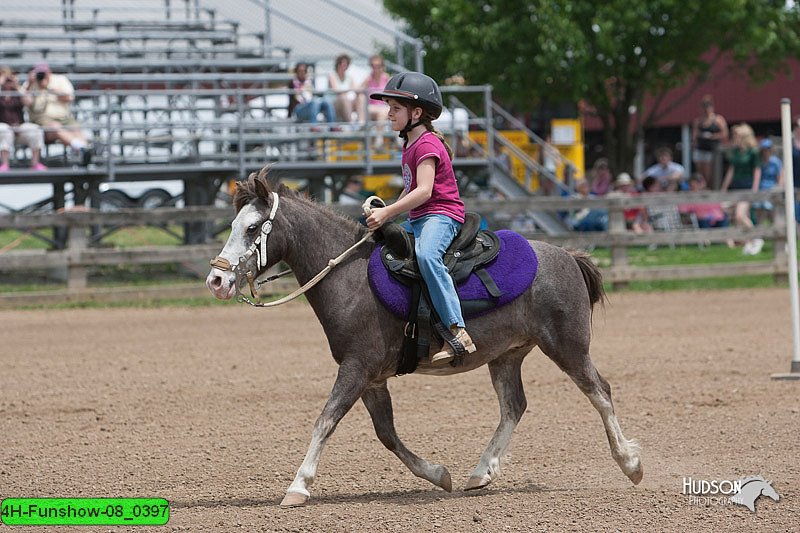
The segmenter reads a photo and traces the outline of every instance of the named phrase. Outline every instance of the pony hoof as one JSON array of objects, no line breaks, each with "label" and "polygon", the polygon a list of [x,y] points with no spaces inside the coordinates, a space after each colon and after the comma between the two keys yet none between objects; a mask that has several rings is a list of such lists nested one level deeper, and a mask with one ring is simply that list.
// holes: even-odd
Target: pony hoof
[{"label": "pony hoof", "polygon": [[628,475],[629,479],[631,480],[634,485],[638,485],[642,481],[643,477],[643,467],[640,462],[636,469]]},{"label": "pony hoof", "polygon": [[445,467],[443,472],[437,485],[447,492],[452,492],[452,481],[451,476],[449,472]]},{"label": "pony hoof", "polygon": [[295,507],[304,505],[308,501],[308,496],[299,492],[287,492],[280,504],[281,507]]},{"label": "pony hoof", "polygon": [[464,490],[467,491],[480,489],[485,487],[491,483],[491,477],[487,474],[481,476],[471,476],[467,482]]}]

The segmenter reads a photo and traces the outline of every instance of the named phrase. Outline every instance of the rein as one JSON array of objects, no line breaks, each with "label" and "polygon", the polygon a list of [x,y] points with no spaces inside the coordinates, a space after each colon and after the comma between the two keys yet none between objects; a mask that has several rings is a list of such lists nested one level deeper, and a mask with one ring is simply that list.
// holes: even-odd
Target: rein
[{"label": "rein", "polygon": [[[267,241],[273,227],[273,221],[279,206],[279,197],[277,193],[271,192],[273,199],[273,206],[267,220],[262,224],[261,233],[255,240],[236,265],[231,265],[227,259],[218,256],[209,262],[211,266],[223,271],[232,271],[235,275],[235,288],[238,302],[248,304],[254,307],[274,307],[289,302],[306,292],[317,284],[336,266],[342,262],[348,257],[362,244],[372,236],[373,231],[369,230],[361,239],[334,259],[329,260],[326,267],[305,284],[286,296],[278,300],[266,303],[261,302],[258,290],[262,285],[292,273],[291,269],[269,277],[261,281],[256,280],[258,271],[267,265]],[[371,212],[371,202],[376,200],[384,207],[386,202],[376,196],[372,196],[366,200],[362,206],[365,215],[369,216]],[[247,282],[252,300],[240,290]]]}]

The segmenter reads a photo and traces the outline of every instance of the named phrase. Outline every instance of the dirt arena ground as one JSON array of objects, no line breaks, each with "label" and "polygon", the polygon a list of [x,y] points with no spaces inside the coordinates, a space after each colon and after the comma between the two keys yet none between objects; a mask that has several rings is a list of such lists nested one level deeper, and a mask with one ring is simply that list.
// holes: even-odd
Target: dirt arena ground
[{"label": "dirt arena ground", "polygon": [[[377,439],[361,403],[343,420],[324,453],[308,506],[282,510],[278,505],[306,451],[313,422],[324,403],[336,372],[320,327],[307,304],[295,303],[271,311],[243,307],[21,311],[0,311],[0,497],[163,497],[171,501],[171,518],[164,531],[674,531],[798,531],[800,517],[800,382],[771,382],[770,373],[788,371],[791,352],[789,305],[786,289],[690,293],[612,294],[610,305],[595,314],[593,359],[613,388],[616,411],[625,434],[642,442],[645,473],[643,482],[634,488],[612,460],[599,416],[571,382],[536,349],[528,358],[522,372],[530,406],[515,434],[501,478],[484,490],[468,493],[460,491],[499,419],[496,399],[486,369],[450,378],[407,376],[391,381],[398,431],[412,451],[449,467],[456,490],[449,494],[413,476]],[[735,479],[755,473],[772,481],[782,500],[758,499],[756,514],[741,506],[691,505],[682,493],[682,479]],[[163,528],[128,528],[132,531],[157,531]]]}]

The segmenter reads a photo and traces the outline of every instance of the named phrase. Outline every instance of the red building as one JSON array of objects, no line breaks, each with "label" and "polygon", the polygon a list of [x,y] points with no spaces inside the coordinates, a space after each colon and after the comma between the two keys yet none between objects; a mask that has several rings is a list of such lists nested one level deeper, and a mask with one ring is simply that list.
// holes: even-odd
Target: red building
[{"label": "red building", "polygon": [[[780,135],[780,105],[782,98],[789,97],[792,101],[793,116],[800,116],[800,60],[792,59],[787,62],[787,72],[778,72],[771,81],[760,84],[754,84],[740,66],[734,62],[730,56],[725,56],[713,66],[707,81],[698,84],[695,79],[669,92],[661,104],[661,109],[672,108],[664,114],[645,133],[645,166],[653,161],[652,151],[662,145],[673,146],[675,153],[675,160],[681,161],[681,128],[685,125],[691,126],[693,120],[701,114],[700,101],[703,95],[710,94],[714,99],[716,112],[724,117],[730,126],[742,122],[748,122],[759,136]],[[587,149],[590,155],[602,151],[600,131],[602,127],[600,121],[594,117],[586,117],[584,124],[587,140]],[[652,98],[645,101],[645,109],[650,109],[653,104]]]}]

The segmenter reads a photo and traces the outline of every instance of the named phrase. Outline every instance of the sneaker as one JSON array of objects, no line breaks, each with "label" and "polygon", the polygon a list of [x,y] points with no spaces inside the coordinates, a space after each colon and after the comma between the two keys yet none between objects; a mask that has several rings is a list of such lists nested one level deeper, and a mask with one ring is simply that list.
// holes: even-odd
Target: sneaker
[{"label": "sneaker", "polygon": [[742,251],[743,255],[751,256],[749,255],[755,255],[754,248],[755,242],[753,241],[749,241],[744,244]]},{"label": "sneaker", "polygon": [[2,163],[4,164],[0,164],[0,172],[7,172],[9,169],[9,164],[7,163]]},{"label": "sneaker", "polygon": [[31,166],[31,170],[38,171],[44,171],[48,170],[48,167],[40,162],[36,164]]},{"label": "sneaker", "polygon": [[764,240],[760,238],[755,238],[757,239],[753,239],[752,244],[751,255],[757,255],[762,251],[764,244]]},{"label": "sneaker", "polygon": [[[446,342],[445,342],[442,350],[431,357],[430,365],[434,366],[438,366],[446,364],[452,361],[455,357],[455,353],[452,347]],[[477,349],[474,343],[465,328],[457,328],[454,332],[455,337],[464,347],[467,353],[474,353]]]}]

